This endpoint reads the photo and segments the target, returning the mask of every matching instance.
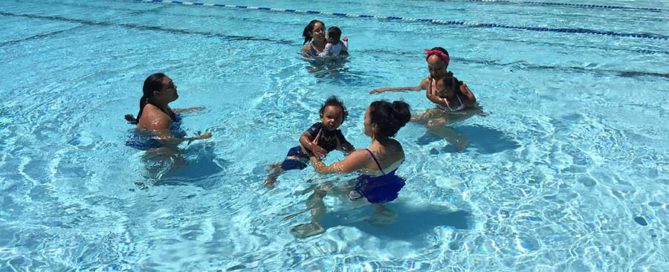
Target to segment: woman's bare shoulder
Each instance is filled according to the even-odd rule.
[[[170,117],[165,113],[155,106],[150,104],[146,104],[144,108],[143,113],[138,123],[139,127],[146,129],[153,130],[160,130],[169,128],[172,121]]]
[[[311,44],[309,43],[308,43],[304,45],[302,49],[302,53],[307,53],[309,52],[311,48]]]

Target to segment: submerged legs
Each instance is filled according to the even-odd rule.
[[[318,221],[325,214],[326,208],[323,199],[327,194],[326,187],[319,185],[314,190],[313,194],[308,197],[306,205],[307,205],[307,208],[311,210],[311,222],[295,226],[290,230],[291,234],[297,238],[304,238],[316,235],[324,232],[325,230]]]

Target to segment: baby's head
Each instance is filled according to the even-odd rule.
[[[338,129],[346,118],[348,113],[343,103],[335,96],[330,96],[321,107],[319,112],[321,121],[324,127],[329,130],[334,130]]]
[[[327,39],[328,43],[337,44],[340,40],[341,35],[341,31],[338,27],[334,26],[331,26],[333,27],[328,28],[327,35]]]
[[[447,69],[450,59],[448,52],[444,48],[440,47],[435,47],[431,49],[425,49],[426,56],[426,60],[428,64],[428,68],[431,76],[434,78],[440,78],[446,75]]]

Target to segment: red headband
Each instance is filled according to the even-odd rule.
[[[426,60],[432,55],[436,55],[444,62],[447,67],[450,59],[448,55],[443,52],[439,50],[434,49],[436,50],[425,49],[426,56]]]

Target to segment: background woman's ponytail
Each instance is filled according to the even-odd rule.
[[[154,73],[145,79],[143,87],[143,94],[139,102],[139,111],[136,118],[129,114],[125,115],[125,119],[131,124],[137,124],[143,112],[143,108],[150,102],[149,100],[153,95],[154,91],[161,91],[163,87],[163,79],[167,76],[163,73]]]

